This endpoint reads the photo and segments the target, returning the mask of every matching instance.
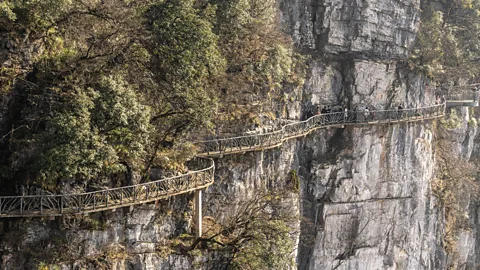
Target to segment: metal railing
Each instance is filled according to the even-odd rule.
[[[241,152],[261,150],[277,146],[286,140],[305,135],[318,128],[348,125],[378,124],[396,122],[416,121],[435,118],[443,116],[445,112],[445,103],[427,107],[400,110],[360,111],[339,112],[313,116],[306,120],[284,125],[278,130],[266,133],[232,137],[198,142],[194,143],[200,151],[193,167],[200,169],[181,175],[140,184],[77,194],[8,196],[0,196],[0,217],[19,217],[56,216],[66,214],[78,214],[96,212],[155,201],[207,187],[214,183],[214,163],[212,159],[203,157],[212,157],[218,155],[231,154]]]
[[[314,130],[319,128],[343,125],[350,125],[371,124],[397,122],[408,122],[434,118],[443,116],[445,111],[445,103],[421,108],[383,110],[375,111],[358,111],[338,112],[313,116],[306,120],[284,125],[278,130],[272,132],[224,138],[195,142],[194,144],[198,150],[197,156],[211,157],[221,155],[238,153],[266,149],[278,146],[286,140],[305,135]]]
[[[475,84],[466,85],[458,86],[447,86],[444,88],[441,87],[437,88],[436,93],[438,96],[442,96],[446,99],[447,107],[460,106],[475,107],[479,105],[480,89],[480,84]]]
[[[56,216],[65,214],[86,213],[95,212],[155,201],[161,199],[206,187],[212,184],[214,180],[214,163],[212,159],[198,158],[195,164],[201,169],[177,176],[166,178],[160,180],[134,185],[76,194],[48,195],[0,196],[0,217],[15,217]]]

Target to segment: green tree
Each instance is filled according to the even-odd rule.
[[[419,33],[419,41],[412,57],[413,63],[422,69],[425,73],[439,82],[444,83],[460,83],[466,80],[477,78],[480,73],[480,1],[476,0],[450,0],[442,2],[441,7],[431,1],[426,1],[422,15],[422,22]]]
[[[223,216],[221,224],[212,224],[206,229],[205,236],[196,240],[192,245],[193,249],[199,245],[205,248],[214,248],[220,250],[226,256],[224,263],[226,269],[289,269],[295,267],[294,252],[295,245],[293,240],[296,232],[292,228],[298,221],[298,216],[290,203],[285,203],[285,200],[291,199],[291,193],[285,189],[280,191],[259,192],[247,199],[231,203],[228,209],[236,209],[231,213]]]
[[[11,80],[11,89],[17,93],[13,102],[9,125],[13,128],[24,127],[3,137],[1,161],[2,183],[36,183],[53,190],[57,181],[67,178],[80,179],[86,183],[93,179],[105,178],[125,173],[130,179],[133,173],[143,168],[151,142],[150,135],[154,128],[150,122],[151,109],[142,97],[152,85],[148,67],[149,53],[142,45],[145,39],[144,32],[139,26],[143,26],[143,10],[148,1],[137,1],[133,3],[122,1],[14,1],[8,7],[15,15],[15,23],[6,31],[13,41],[19,38],[39,44],[39,56],[30,59],[31,67],[24,76],[16,75]],[[27,19],[33,17],[44,18],[45,24],[32,24]],[[33,29],[43,37],[39,40],[35,34],[23,36],[25,32],[33,34]],[[54,4],[70,8],[50,7]]]
[[[226,73],[219,82],[219,86],[224,102],[220,109],[221,113],[218,120],[219,124],[228,124],[229,120],[237,127],[241,128],[254,122],[258,123],[257,116],[261,113],[275,115],[275,108],[270,106],[272,99],[278,103],[282,102],[283,93],[282,89],[286,85],[297,87],[303,84],[304,72],[299,55],[295,53],[291,38],[284,34],[280,26],[279,11],[276,1],[272,0],[243,0],[221,1],[212,0],[217,6],[215,30],[219,37],[219,46],[227,61],[227,68]],[[239,121],[243,121],[244,125],[238,125]]]
[[[98,84],[93,87],[68,89],[52,88],[49,94],[57,103],[56,108],[45,115],[41,123],[43,127],[39,129],[32,135],[27,135],[22,138],[16,138],[12,146],[18,148],[15,152],[17,159],[17,170],[26,170],[31,174],[30,178],[45,188],[53,189],[59,180],[67,178],[80,180],[97,179],[104,177],[110,177],[114,174],[141,169],[145,161],[146,151],[153,128],[150,124],[150,111],[148,107],[141,105],[139,96],[135,92],[120,76],[101,77]]]
[[[216,111],[217,101],[211,88],[212,82],[216,76],[224,71],[225,61],[217,47],[217,37],[212,31],[212,24],[214,8],[210,6],[201,9],[194,6],[195,0],[167,0],[151,7],[146,13],[149,22],[151,34],[150,44],[153,55],[152,60],[155,78],[158,83],[158,88],[151,92],[150,96],[157,109],[153,121],[169,121],[171,130],[176,134],[190,130],[195,127],[208,126],[211,115]]]

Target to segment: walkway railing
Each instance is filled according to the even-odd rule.
[[[198,191],[212,184],[214,180],[214,163],[212,159],[203,157],[213,157],[219,155],[261,150],[278,146],[286,140],[305,135],[318,128],[352,125],[376,124],[419,121],[443,116],[445,112],[445,103],[438,105],[413,109],[370,111],[344,112],[331,113],[322,115],[316,115],[306,120],[287,124],[273,132],[204,141],[195,143],[200,151],[193,167],[198,170],[181,175],[150,182],[135,185],[76,194],[48,195],[4,196],[0,197],[0,217],[19,217],[56,216],[66,214],[88,213],[101,211],[150,202],[193,191]]]
[[[0,217],[23,217],[46,216],[56,216],[65,214],[86,213],[102,211],[122,207],[155,201],[172,196],[193,191],[199,189],[204,188],[212,184],[214,180],[214,163],[212,159],[197,158],[195,166],[200,169],[181,175],[150,182],[135,185],[77,194],[47,195],[7,196],[0,197]]]
[[[475,107],[479,106],[480,88],[480,84],[469,84],[471,85],[455,86],[451,86],[444,89],[438,88],[436,92],[438,96],[439,95],[444,96],[447,101],[446,102],[447,107],[460,106]]]
[[[285,141],[299,136],[303,136],[319,128],[349,125],[374,124],[378,124],[398,122],[409,122],[418,121],[440,117],[444,115],[445,109],[445,103],[442,104],[420,108],[404,109],[400,110],[396,109],[389,110],[369,111],[371,112],[359,111],[339,112],[313,116],[306,120],[285,125],[278,130],[272,132],[225,138],[202,141],[194,143],[198,150],[197,156],[211,157],[237,153],[267,149],[279,146]]]

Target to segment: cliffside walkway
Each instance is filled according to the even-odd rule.
[[[263,150],[278,147],[284,142],[294,138],[308,135],[312,131],[322,128],[367,125],[373,125],[421,121],[443,117],[445,113],[446,102],[442,104],[419,108],[383,110],[366,112],[360,111],[338,112],[313,116],[304,121],[300,121],[282,126],[280,129],[272,132],[217,139],[203,141],[194,143],[199,148],[197,156],[202,157],[220,157],[223,155]]]
[[[201,190],[214,183],[214,163],[211,157],[219,157],[223,155],[263,150],[277,147],[287,140],[306,135],[319,128],[386,124],[421,121],[438,118],[444,116],[446,103],[432,106],[399,110],[389,110],[365,112],[340,112],[313,116],[306,120],[285,125],[273,132],[204,141],[195,143],[199,150],[195,164],[189,167],[196,169],[188,173],[155,181],[129,186],[76,194],[52,195],[48,194],[17,196],[0,196],[0,217],[24,217],[57,216],[68,214],[81,214],[108,210],[156,201],[177,195],[195,191],[195,221],[201,220]],[[197,221],[197,235],[202,233]]]
[[[475,107],[479,106],[480,90],[480,83],[476,83],[478,84],[473,84],[461,86],[449,87],[446,89],[441,90],[440,88],[437,93],[446,97],[447,97],[446,106],[449,107],[463,106],[468,107]]]
[[[186,193],[205,188],[213,183],[214,175],[214,163],[212,159],[198,158],[192,166],[197,168],[197,170],[177,176],[166,178],[151,182],[134,185],[96,191],[76,194],[48,195],[50,194],[17,196],[4,196],[0,197],[0,217],[28,217],[51,216],[58,216],[66,214],[79,214],[103,211],[128,206],[146,203],[156,201],[180,194]]]

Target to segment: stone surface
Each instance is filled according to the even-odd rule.
[[[298,269],[445,269],[448,263],[474,270],[479,265],[480,233],[480,207],[473,197],[462,201],[474,229],[461,231],[456,248],[460,256],[452,259],[444,252],[441,241],[444,225],[443,214],[437,206],[430,184],[436,173],[436,129],[432,121],[404,124],[322,129],[300,138],[284,143],[281,147],[264,151],[223,157],[216,160],[215,184],[205,192],[204,213],[221,221],[236,211],[235,202],[240,203],[260,191],[287,186],[287,177],[293,169],[300,178],[300,191],[284,202],[303,218],[292,225],[292,231],[300,231],[295,240],[298,244],[296,254]],[[401,106],[408,108],[435,103],[435,94],[427,79],[411,71],[396,60],[406,58],[413,44],[419,20],[419,0],[279,0],[284,25],[298,46],[311,55],[307,81],[302,89],[289,94],[294,101],[287,109],[287,118],[300,119],[312,113],[315,107],[328,105],[371,106],[378,110]],[[34,269],[38,262],[31,260],[31,252],[45,252],[45,262],[58,255],[57,261],[62,269],[94,268],[104,263],[108,269],[212,269],[217,254],[205,252],[198,257],[174,254],[165,255],[158,251],[172,239],[192,230],[192,193],[162,201],[160,207],[145,205],[89,216],[91,223],[81,224],[75,219],[3,221],[0,231],[0,269]],[[461,126],[451,131],[452,152],[468,160],[480,159],[480,140],[476,125],[469,124],[472,113],[466,109],[458,110]],[[1,105],[8,103],[8,97],[2,97]],[[60,260],[62,254],[69,258]],[[3,114],[0,109],[0,123]]]
[[[400,0],[396,1],[368,0],[363,1],[353,0],[280,0],[283,21],[288,32],[292,34],[295,42],[299,45],[309,50],[335,54],[349,54],[364,57],[393,58],[404,58],[408,56],[414,43],[420,19],[420,0]]]

